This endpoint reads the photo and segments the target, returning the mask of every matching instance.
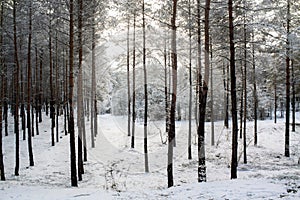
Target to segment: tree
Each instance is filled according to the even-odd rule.
[[[68,1],[70,5],[69,12],[69,41],[69,97],[68,97],[70,108],[70,128],[69,126],[70,132],[70,152],[71,164],[70,162],[71,168],[71,186],[73,186],[77,187],[77,183],[76,164],[76,159],[75,138],[74,120],[73,99],[73,92],[74,82],[73,78],[74,76],[73,72],[74,60],[74,4],[73,0]]]
[[[82,179],[82,174],[84,173],[83,164],[82,148],[83,144],[82,140],[83,138],[83,126],[84,122],[83,105],[83,94],[82,65],[83,54],[82,33],[82,20],[83,4],[82,0],[78,0],[78,39],[79,59],[78,66],[79,70],[78,75],[78,84],[77,82],[78,90],[78,104],[77,102],[78,112],[77,110],[78,117],[77,121],[78,125],[78,180],[81,181]]]
[[[132,135],[131,134],[130,132],[131,118],[131,99],[130,82],[130,16],[128,13],[127,36],[127,91],[128,89],[127,93],[128,109],[128,114],[127,112],[128,118],[127,128],[128,130],[128,136]]]
[[[229,22],[229,28],[230,48],[230,68],[231,88],[231,94],[232,114],[232,150],[231,171],[231,179],[233,179],[237,178],[237,168],[238,162],[237,157],[238,157],[237,153],[238,147],[238,126],[237,122],[236,91],[236,87],[235,66],[235,55],[234,36],[233,15],[233,4],[232,0],[228,0],[228,4]]]
[[[204,29],[205,33],[204,37],[205,37],[204,41],[205,49],[204,59],[205,71],[203,83],[202,84],[202,80],[201,69],[199,70],[200,74],[198,86],[199,87],[198,92],[199,98],[198,96],[199,102],[199,123],[197,128],[198,140],[198,182],[206,182],[206,173],[205,152],[205,116],[206,110],[207,94],[208,90],[209,74],[209,70],[210,64],[209,55],[210,49],[209,51],[210,46],[209,37],[209,18],[210,4],[210,0],[206,0],[205,9],[205,20]]]
[[[133,89],[132,103],[132,124],[131,141],[131,148],[134,148],[135,134],[135,130],[136,112],[135,106],[136,102],[136,95],[135,76],[136,58],[136,38],[135,39],[136,31],[136,9],[134,9],[134,14],[133,14],[134,19],[133,28],[133,63],[133,81],[132,85]]]
[[[144,0],[143,0],[142,4],[143,22],[143,60],[144,78],[144,89],[145,101],[144,120],[144,147],[145,165],[145,172],[149,172],[148,152],[147,129],[148,107],[148,100],[147,81],[147,77],[146,58],[146,44],[145,25],[145,5]]]
[[[192,82],[192,37],[191,28],[192,30],[191,21],[191,4],[190,0],[189,0],[188,4],[189,4],[188,10],[189,18],[189,122],[188,139],[188,159],[191,160],[192,158],[192,152],[191,137],[192,127],[191,123],[192,119]]]
[[[31,122],[31,79],[31,66],[32,68],[31,61],[31,52],[32,24],[32,3],[30,0],[29,11],[29,24],[28,43],[28,47],[27,66],[27,121],[28,139],[28,146],[29,160],[29,164],[30,166],[34,166],[33,152],[32,147],[32,141]]]
[[[176,25],[177,5],[177,0],[173,0],[172,14],[171,21],[171,28],[172,32],[171,43],[171,51],[172,71],[172,97],[171,101],[170,118],[170,125],[168,135],[168,164],[167,168],[168,180],[168,187],[172,187],[174,185],[173,174],[173,150],[175,139],[175,117],[176,107],[177,87],[177,64],[176,35]]]
[[[13,35],[14,41],[14,62],[15,66],[14,67],[14,87],[15,85],[14,96],[15,99],[14,104],[15,102],[14,109],[14,131],[15,135],[16,151],[16,155],[15,160],[16,158],[15,169],[15,176],[19,176],[19,167],[20,163],[19,152],[19,106],[19,70],[20,68],[18,59],[18,55],[17,36],[17,23],[16,25],[17,17],[16,13],[17,5],[17,0],[14,0],[13,3],[13,31],[14,37]]]
[[[3,123],[2,114],[3,96],[4,96],[3,93],[4,91],[2,87],[0,89],[0,172],[1,180],[4,181],[5,181],[5,174],[3,157],[3,153],[2,136],[2,121]],[[3,24],[3,10],[4,6],[3,5],[3,1],[1,1],[1,8],[0,25],[1,29],[0,38],[0,66],[1,82],[2,86],[3,84],[4,79],[3,76],[4,76],[3,69],[4,62],[3,61],[3,30],[2,32]]]
[[[95,56],[96,38],[96,23],[95,18],[96,12],[95,8],[92,8],[93,13],[92,14],[92,75],[91,94],[91,136],[92,148],[96,147],[95,146],[95,137],[97,134],[97,112],[96,108],[97,108],[96,89],[96,72],[95,67],[96,69],[95,62]]]
[[[290,127],[289,129],[290,123],[290,23],[291,19],[290,12],[290,0],[287,0],[287,17],[286,21],[287,25],[286,40],[286,115],[285,120],[286,118],[285,127],[285,156],[288,157],[290,156],[289,143],[290,141],[289,136],[290,132],[289,134]]]

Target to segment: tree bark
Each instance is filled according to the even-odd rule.
[[[130,82],[130,18],[128,13],[127,36],[127,102],[128,109],[127,116],[128,114],[127,119],[128,117],[127,128],[128,136],[132,135],[131,134],[130,132],[131,128],[131,99]]]
[[[148,100],[147,81],[147,76],[146,57],[146,42],[145,23],[145,5],[144,0],[143,1],[142,9],[143,15],[143,55],[143,60],[144,78],[144,91],[145,99],[144,123],[144,148],[145,166],[145,171],[146,173],[149,172],[149,168],[148,153],[148,137],[147,128],[148,106]]]
[[[74,83],[73,76],[74,76],[73,72],[74,54],[74,12],[73,14],[74,7],[73,9],[74,4],[73,0],[70,0],[70,7],[69,11],[70,19],[69,29],[70,27],[69,34],[69,95],[70,115],[70,128],[69,126],[70,132],[70,145],[71,173],[71,186],[77,187],[78,185],[77,181],[76,166],[76,159],[75,138],[74,120],[73,105],[73,91]]]
[[[289,128],[290,124],[290,38],[289,40],[290,34],[290,20],[291,22],[290,13],[290,0],[287,0],[287,30],[286,49],[286,115],[285,134],[285,155],[286,157],[290,157],[290,148],[289,150],[290,142],[290,126]]]
[[[236,179],[237,177],[238,155],[237,156],[238,144],[238,133],[237,112],[236,91],[236,86],[235,65],[235,55],[234,36],[233,15],[233,4],[232,0],[228,0],[228,4],[229,22],[229,28],[230,48],[230,62],[231,92],[232,112],[232,150],[231,171],[231,179]]]
[[[192,158],[192,141],[191,143],[192,137],[191,139],[192,135],[192,127],[191,123],[192,119],[192,82],[192,37],[191,28],[192,30],[191,23],[191,1],[189,0],[189,12],[189,21],[190,25],[189,26],[189,119],[188,142],[188,159],[191,160]]]
[[[14,94],[15,101],[14,112],[14,124],[15,140],[16,144],[15,157],[16,161],[15,166],[15,176],[19,176],[19,164],[20,166],[19,149],[19,71],[20,67],[19,66],[18,55],[17,36],[16,18],[17,18],[16,14],[17,4],[17,0],[13,0],[13,19],[14,39],[14,65],[15,63],[14,72],[14,89],[15,87]]]
[[[28,47],[27,66],[28,70],[27,71],[27,122],[28,140],[28,146],[29,160],[29,164],[30,166],[34,166],[33,152],[32,147],[32,141],[31,122],[31,80],[31,42],[32,34],[31,36],[32,26],[32,7],[30,3],[29,8],[29,28],[28,43]]]
[[[3,13],[4,5],[3,7],[4,2],[2,0],[1,3],[1,7],[0,26],[1,30],[0,35],[0,65],[1,79],[1,83],[2,87],[0,89],[0,172],[1,180],[4,181],[5,181],[5,174],[4,165],[3,154],[2,135],[2,125],[3,121],[2,116],[2,110],[4,94],[4,86],[3,88],[4,82],[4,75],[2,72],[4,71],[3,52]]]
[[[171,43],[171,50],[172,70],[172,97],[171,101],[170,118],[170,125],[168,135],[168,164],[167,168],[168,180],[168,187],[172,187],[174,185],[173,174],[173,149],[175,137],[175,117],[176,107],[177,87],[177,62],[176,37],[177,39],[176,33],[176,29],[177,29],[176,25],[177,5],[177,0],[173,0],[172,14],[171,23],[172,34]]]
[[[77,105],[78,111],[77,110],[78,117],[77,121],[78,127],[78,180],[81,181],[82,179],[82,175],[84,170],[83,165],[83,158],[82,151],[83,141],[82,143],[83,135],[83,126],[84,122],[83,105],[83,90],[82,69],[82,59],[83,55],[82,38],[82,18],[83,4],[82,0],[78,0],[78,8],[79,6],[78,13],[78,37],[79,57],[79,61],[78,66],[79,70],[78,75],[78,84],[77,82],[78,90],[78,107]]]
[[[133,27],[134,25],[133,36],[133,84],[133,89],[132,106],[132,125],[131,142],[131,148],[134,148],[135,146],[135,126],[136,116],[135,103],[136,99],[135,77],[135,73],[136,57],[135,59],[136,53],[136,46],[135,42],[136,38],[135,39],[136,29],[136,11],[134,11],[134,22]]]

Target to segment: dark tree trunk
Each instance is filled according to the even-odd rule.
[[[132,135],[131,134],[130,132],[131,128],[131,100],[130,83],[130,47],[130,18],[128,14],[127,34],[127,104],[128,110],[127,114],[128,120],[127,118],[128,122],[127,121],[128,136]]]
[[[1,73],[1,83],[2,87],[0,87],[0,172],[1,180],[4,181],[5,181],[5,174],[3,157],[3,153],[2,136],[2,121],[3,123],[2,114],[2,110],[4,94],[4,88],[6,88],[2,86],[4,86],[4,75],[5,74]],[[1,30],[0,35],[0,67],[1,65],[0,72],[6,71],[4,70],[4,66],[3,50],[3,15],[4,3],[5,2],[1,1],[1,7],[0,26]]]
[[[42,77],[43,73],[43,51],[40,52],[40,56],[39,73],[39,98],[38,96],[39,100],[39,104],[38,108],[39,112],[39,123],[43,122],[42,121],[42,111],[43,95],[42,87],[43,85],[43,75]]]
[[[38,55],[37,46],[35,49],[35,53],[36,57],[35,58],[36,62],[35,67],[35,119],[36,131],[36,135],[39,135],[39,125],[38,121],[39,109],[39,102],[38,95],[39,91],[38,78]]]
[[[74,18],[73,8],[74,4],[73,0],[70,0],[70,7],[69,11],[70,19],[69,29],[70,27],[69,34],[69,49],[69,95],[70,115],[70,128],[69,126],[70,132],[70,145],[71,175],[71,186],[77,187],[78,185],[77,180],[76,159],[75,137],[74,121],[73,104],[73,92],[74,82],[73,78],[74,74],[73,73],[74,53]]]
[[[77,90],[78,100],[77,104],[78,112],[78,117],[77,121],[78,125],[78,180],[81,181],[82,179],[82,175],[84,171],[83,164],[83,156],[82,154],[83,150],[82,145],[83,147],[82,137],[83,139],[83,126],[84,122],[83,103],[83,91],[82,68],[82,59],[83,55],[82,46],[82,18],[83,4],[82,0],[78,0],[78,28],[78,33],[79,61],[78,65],[79,69],[77,85],[78,87],[78,92]]]
[[[15,166],[15,176],[19,176],[19,167],[20,163],[19,152],[19,65],[18,56],[17,37],[16,18],[16,8],[17,4],[16,0],[14,0],[13,3],[13,19],[14,39],[14,65],[15,63],[14,72],[14,96],[15,100],[14,113],[14,127],[16,146],[15,152],[16,158],[15,156],[16,161]]]
[[[287,0],[287,30],[286,49],[286,115],[285,134],[285,155],[286,157],[290,157],[290,148],[289,150],[290,142],[290,126],[289,128],[290,124],[290,43],[289,39],[290,35],[290,0]]]
[[[255,54],[255,48],[254,43],[255,45],[254,38],[254,30],[252,33],[252,43],[253,41],[252,48],[252,55],[253,79],[253,91],[254,109],[254,145],[256,146],[258,142],[257,123],[257,112],[258,104],[256,84],[256,71]],[[275,83],[275,102],[276,100],[276,85]],[[277,107],[278,106],[275,106],[275,111]],[[276,112],[275,114],[275,119],[276,117]]]
[[[143,62],[144,80],[144,93],[145,99],[144,124],[144,148],[145,166],[145,171],[146,173],[149,172],[148,152],[148,136],[147,129],[148,123],[147,125],[148,109],[148,100],[147,81],[147,77],[146,58],[146,42],[145,23],[145,5],[144,0],[143,1],[142,7],[143,19],[143,58]]]
[[[59,97],[59,93],[60,89],[58,79],[59,79],[59,75],[58,71],[59,67],[58,62],[58,41],[57,32],[56,30],[55,45],[55,105],[54,110],[56,107],[56,111],[57,112],[53,111],[57,114],[54,116],[55,120],[56,136],[56,142],[59,142],[59,127],[58,120],[60,113],[59,115],[60,104]]]
[[[135,126],[136,116],[135,103],[136,99],[135,82],[135,70],[136,60],[135,56],[136,52],[135,36],[136,30],[136,11],[134,11],[134,22],[133,27],[134,25],[133,40],[133,84],[133,89],[132,106],[132,125],[131,142],[131,148],[134,148],[135,144]]]
[[[244,70],[243,88],[244,92],[244,106],[243,115],[244,113],[243,120],[243,144],[244,164],[247,164],[247,144],[246,139],[247,139],[246,135],[246,131],[247,113],[247,34],[246,15],[246,11],[244,11]],[[246,9],[246,5],[244,1],[244,6]]]
[[[172,33],[171,44],[171,50],[172,70],[172,97],[171,101],[170,118],[170,125],[168,135],[168,164],[167,168],[168,182],[168,187],[172,187],[174,185],[173,174],[173,149],[175,137],[175,121],[176,107],[177,87],[177,62],[176,37],[177,39],[176,32],[176,25],[177,5],[177,0],[173,0],[173,8],[171,22]]]
[[[49,59],[50,77],[50,109],[51,127],[51,142],[52,146],[55,146],[55,135],[54,131],[55,125],[55,102],[54,97],[53,80],[53,73],[52,50],[52,28],[51,26],[52,20],[50,15],[49,28]]]
[[[188,139],[188,159],[191,160],[192,158],[192,142],[191,144],[192,136],[192,123],[191,125],[192,119],[192,82],[192,32],[191,34],[192,28],[190,24],[189,29],[189,122]],[[188,7],[189,15],[189,23],[191,23],[191,1],[189,0],[189,9]]]
[[[291,68],[292,72],[291,70],[292,76],[292,99],[291,103],[292,107],[292,132],[295,132],[295,125],[296,127],[295,118],[296,120],[295,112],[296,114],[295,101],[296,96],[295,89],[295,81],[294,66],[294,59],[291,59]]]
[[[96,40],[95,33],[96,35],[95,24],[95,9],[93,9],[93,13],[92,36],[92,82],[91,89],[92,87],[91,96],[91,144],[93,149],[95,146],[95,142],[96,130],[95,125],[96,127],[95,120],[96,122],[98,121],[94,119],[97,117],[95,109],[96,105],[94,105],[96,100],[96,80],[95,59],[95,44]]]
[[[28,45],[27,68],[28,68],[27,73],[27,122],[28,140],[28,146],[29,160],[29,164],[30,166],[34,166],[33,152],[32,147],[32,141],[31,122],[31,80],[31,40],[32,34],[31,36],[32,24],[32,7],[30,4],[29,9],[29,26]]]
[[[224,124],[225,128],[229,129],[229,114],[228,110],[229,106],[229,100],[228,95],[229,91],[228,84],[229,86],[228,81],[229,83],[228,78],[229,74],[228,73],[229,69],[228,71],[229,66],[227,65],[226,69],[225,66],[225,65],[223,62],[223,72],[224,80],[223,78],[224,90],[224,98],[225,106],[224,104],[225,113]]]
[[[231,92],[232,112],[232,150],[231,171],[231,179],[236,179],[237,177],[238,156],[237,152],[238,148],[238,132],[237,111],[236,91],[235,62],[235,55],[234,36],[233,15],[233,4],[232,0],[228,0],[228,4],[229,22],[229,28],[230,48],[230,58],[231,88]]]
[[[205,35],[205,52],[204,56],[205,60],[205,69],[204,80],[202,84],[202,76],[200,72],[200,75],[198,84],[199,90],[198,96],[199,100],[199,124],[197,129],[198,141],[198,182],[206,182],[206,171],[205,150],[205,122],[206,108],[207,98],[208,86],[207,86],[209,79],[209,66],[210,68],[209,59],[210,46],[209,33],[209,16],[210,4],[210,0],[206,0],[205,9],[205,23],[204,27]]]

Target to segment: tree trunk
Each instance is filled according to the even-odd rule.
[[[83,55],[82,40],[82,20],[83,4],[82,0],[78,0],[79,9],[78,10],[78,37],[79,57],[79,61],[78,65],[79,69],[78,76],[78,84],[77,82],[78,90],[78,103],[77,101],[78,107],[77,105],[78,112],[77,110],[78,117],[77,121],[78,127],[78,180],[81,181],[82,179],[82,175],[84,170],[83,167],[83,161],[82,148],[83,144],[82,140],[83,136],[83,125],[84,121],[83,106],[83,90],[82,69],[82,59]]]
[[[290,141],[289,137],[290,131],[289,125],[290,127],[290,39],[289,41],[290,33],[290,23],[291,19],[290,12],[290,0],[287,0],[287,30],[286,49],[286,115],[285,134],[285,155],[286,157],[290,157],[290,153],[289,146]]]
[[[95,27],[96,29],[95,18],[95,9],[93,9],[93,14],[92,21],[93,19],[92,30],[92,82],[91,89],[92,87],[91,96],[91,144],[93,149],[95,146],[95,137],[96,133],[95,124],[95,119],[97,116],[95,112],[95,106],[96,88],[96,82],[95,57],[95,45],[96,40],[95,36],[96,32]]]
[[[235,55],[234,36],[233,15],[233,5],[232,0],[228,0],[228,4],[229,22],[229,28],[230,48],[230,58],[231,88],[231,92],[232,112],[232,150],[231,171],[231,179],[236,179],[237,177],[238,155],[237,156],[238,144],[238,133],[237,112],[236,91],[236,87],[235,66]]]
[[[145,166],[145,171],[146,173],[149,172],[148,152],[148,137],[147,128],[148,106],[148,100],[147,81],[147,77],[146,58],[146,42],[145,23],[145,5],[144,0],[143,1],[142,7],[143,17],[143,62],[144,80],[144,91],[145,99],[144,123],[144,148]]]
[[[36,62],[35,67],[35,98],[34,96],[35,102],[35,119],[36,131],[36,135],[39,135],[39,125],[38,121],[39,109],[39,102],[38,95],[39,91],[38,80],[38,54],[37,47],[35,47],[35,56],[36,54],[35,58]]]
[[[192,119],[192,82],[192,35],[191,30],[192,28],[190,24],[189,29],[189,122],[188,139],[188,159],[191,160],[192,158],[192,141],[191,143],[192,137],[191,131],[192,127],[191,123]],[[191,23],[191,1],[189,0],[189,23]]]
[[[127,121],[128,136],[132,135],[131,134],[130,132],[131,128],[130,126],[131,124],[131,100],[130,83],[130,47],[130,18],[128,14],[127,34],[127,91],[127,101],[128,108],[127,117],[128,123]]]
[[[53,80],[53,73],[52,50],[52,24],[51,26],[52,20],[50,15],[49,28],[49,59],[50,77],[50,109],[51,127],[51,142],[52,146],[55,146],[55,135],[54,131],[55,125],[55,109],[54,105],[55,105],[54,97]]]
[[[73,0],[70,0],[70,7],[69,11],[70,17],[70,22],[69,27],[70,25],[69,38],[69,49],[69,95],[70,115],[70,128],[69,126],[70,132],[70,145],[71,175],[71,186],[77,187],[78,186],[77,182],[76,165],[76,158],[75,137],[74,121],[73,104],[73,92],[74,82],[73,78],[74,74],[73,75],[74,51],[74,23],[73,19],[74,15],[73,13],[74,11],[73,7],[74,5]]]
[[[252,43],[253,41],[252,48],[252,55],[253,79],[253,90],[254,108],[254,145],[256,146],[258,142],[257,124],[257,113],[258,103],[257,94],[256,75],[256,71],[255,54],[255,48],[254,43],[255,45],[254,38],[254,31],[253,29],[252,36]],[[275,83],[275,102],[276,100],[276,85]],[[275,106],[275,111],[277,107],[278,106]],[[276,118],[276,112],[275,114],[275,120]]]
[[[0,172],[1,180],[4,181],[5,181],[5,174],[3,156],[2,134],[2,121],[3,123],[2,115],[2,111],[4,92],[4,74],[2,73],[3,71],[5,72],[4,68],[4,64],[3,59],[4,61],[3,54],[3,30],[3,16],[4,10],[3,12],[4,7],[4,3],[5,2],[1,1],[1,7],[0,26],[1,30],[0,35],[0,63],[1,69],[0,67],[1,77],[1,83],[2,87],[0,89]]]
[[[292,132],[295,132],[295,124],[296,126],[295,119],[296,119],[295,112],[296,114],[295,103],[296,94],[295,91],[295,81],[294,66],[294,60],[292,57],[291,62],[291,68],[292,72],[291,70],[292,76],[292,102],[291,100],[292,108]]]
[[[211,83],[210,89],[211,93],[211,145],[214,146],[215,142],[214,125],[215,116],[214,115],[214,99],[213,90],[214,92],[213,85],[213,70],[212,61],[211,63],[211,67],[210,65],[211,71],[211,79],[210,77]],[[213,57],[212,48],[212,41],[211,39],[210,45],[210,49],[211,61]]]
[[[17,4],[16,0],[13,0],[13,19],[14,39],[14,65],[15,63],[14,72],[14,89],[15,87],[14,94],[15,101],[14,112],[14,127],[16,147],[15,156],[16,154],[15,160],[16,158],[15,169],[15,176],[19,176],[19,167],[20,163],[19,152],[19,71],[20,67],[19,66],[18,55],[17,36],[16,17],[16,8]]]
[[[29,164],[30,166],[34,166],[33,152],[32,147],[32,141],[31,122],[31,80],[31,40],[32,34],[31,36],[32,26],[32,7],[30,4],[29,9],[29,26],[28,45],[27,68],[28,68],[27,73],[27,122],[28,140],[28,146],[29,160]]]
[[[172,34],[171,43],[171,50],[172,70],[172,97],[171,101],[170,118],[170,125],[168,135],[168,164],[167,168],[168,180],[168,187],[172,187],[174,185],[173,176],[173,149],[175,137],[175,121],[176,107],[177,87],[177,62],[176,37],[177,39],[176,32],[176,25],[177,5],[177,0],[173,0],[173,9],[171,21]]]
[[[201,72],[199,75],[201,76],[197,79],[199,80],[198,85],[199,89],[198,93],[199,97],[199,124],[197,129],[198,141],[198,182],[206,182],[206,171],[205,150],[205,121],[206,109],[207,97],[208,87],[207,85],[209,81],[209,69],[210,65],[209,56],[210,49],[209,32],[209,16],[210,4],[210,0],[206,0],[205,9],[205,23],[204,27],[205,35],[205,55],[204,53],[205,69],[204,80],[202,84],[202,77]]]
[[[135,59],[136,53],[135,54],[136,48],[135,40],[136,28],[136,11],[134,11],[134,23],[133,42],[133,87],[132,85],[133,89],[132,106],[132,125],[131,142],[131,148],[134,148],[135,136],[135,126],[136,116],[135,103],[136,99],[135,76],[135,67],[136,63]]]
[[[244,157],[244,164],[247,164],[247,143],[246,139],[247,139],[246,135],[246,131],[247,113],[247,35],[246,14],[246,10],[244,10],[244,77],[243,81],[244,99],[244,106],[243,115],[244,113],[243,120],[243,145],[244,153],[243,151]],[[246,4],[244,0],[244,8],[246,8]]]
[[[55,119],[56,137],[56,142],[59,142],[59,123],[58,125],[59,118],[58,120],[60,113],[59,115],[60,103],[59,93],[60,89],[60,85],[58,81],[59,79],[59,75],[58,71],[59,67],[58,62],[58,42],[57,31],[56,29],[55,46],[55,79],[55,104],[56,112]]]

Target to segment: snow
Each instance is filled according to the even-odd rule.
[[[20,134],[20,176],[14,177],[15,153],[12,117],[9,125],[10,135],[3,138],[4,162],[7,181],[0,181],[0,200],[15,199],[21,200],[50,199],[145,199],[300,199],[300,166],[298,162],[300,155],[300,141],[299,126],[296,127],[296,132],[290,132],[290,158],[285,158],[284,153],[284,143],[285,123],[284,119],[279,119],[277,125],[271,120],[258,121],[258,146],[253,146],[253,122],[249,121],[247,124],[248,164],[243,164],[242,140],[239,140],[239,156],[238,179],[230,181],[231,139],[231,129],[225,129],[222,122],[215,122],[216,146],[210,146],[210,123],[206,123],[206,149],[207,183],[197,183],[197,146],[195,142],[195,133],[193,133],[193,160],[187,160],[187,139],[188,121],[176,122],[177,145],[174,149],[174,179],[175,187],[167,188],[166,166],[167,162],[167,146],[160,141],[166,139],[163,122],[150,122],[148,130],[149,138],[149,155],[150,173],[144,173],[143,134],[143,122],[137,122],[136,129],[136,149],[130,149],[130,139],[127,135],[127,118],[122,116],[100,115],[98,119],[99,133],[96,139],[96,148],[91,149],[89,133],[90,122],[87,121],[88,162],[84,165],[85,173],[77,189],[70,186],[69,145],[69,137],[60,132],[59,142],[52,148],[50,134],[50,119],[44,115],[43,121],[40,125],[40,135],[33,137],[33,147],[35,163],[35,167],[29,167],[27,151],[27,141],[22,141],[22,134]],[[300,122],[300,116],[297,112],[297,121]],[[63,118],[60,122],[60,129],[62,129]]]

